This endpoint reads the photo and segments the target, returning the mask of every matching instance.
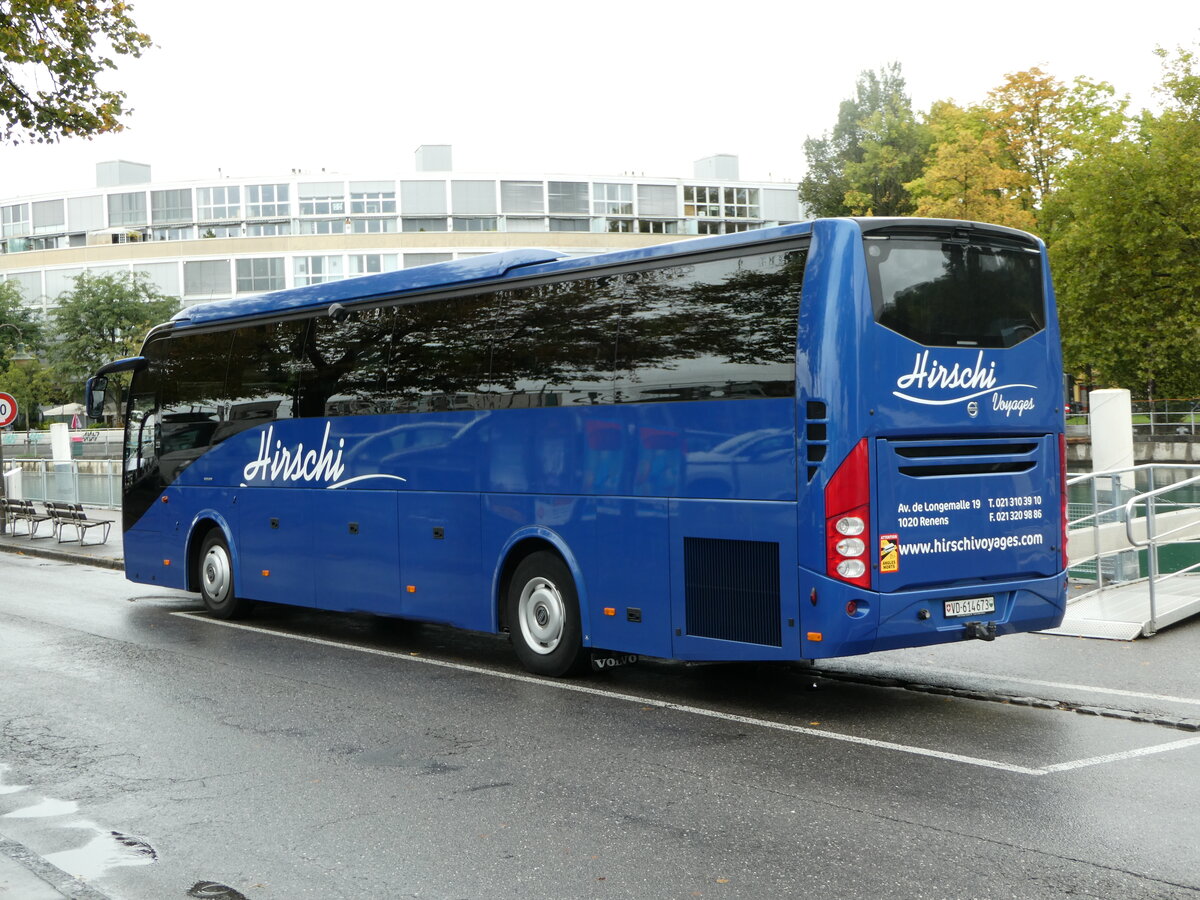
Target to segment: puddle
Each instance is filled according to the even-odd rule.
[[[86,827],[94,831],[96,835],[81,848],[45,855],[46,860],[69,874],[82,879],[94,879],[113,867],[147,865],[157,860],[157,852],[144,840],[114,831],[106,831],[88,823],[76,823],[75,827]]]
[[[40,803],[5,814],[3,818],[41,818],[72,814],[78,811],[78,804],[74,801],[66,801],[50,798],[46,798]]]

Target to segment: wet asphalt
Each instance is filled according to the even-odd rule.
[[[1130,644],[1034,635],[830,661],[814,667],[688,665],[652,660],[573,682],[526,677],[503,638],[362,617],[265,607],[239,628],[205,618],[195,596],[130,584],[116,572],[65,557],[32,556],[27,545],[0,558],[0,898],[273,898],[778,897],[915,898],[1200,897],[1200,622],[1186,623]]]

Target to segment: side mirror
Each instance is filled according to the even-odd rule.
[[[85,404],[87,417],[93,419],[103,419],[108,382],[107,376],[96,376],[88,379],[85,390]]]

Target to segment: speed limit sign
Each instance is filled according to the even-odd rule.
[[[12,395],[0,392],[0,427],[4,427],[14,422],[17,416],[17,403],[15,399]]]

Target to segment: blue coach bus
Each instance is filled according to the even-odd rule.
[[[698,660],[801,660],[1001,635],[1056,626],[1065,609],[1064,446],[1059,337],[1044,244],[1022,231],[964,221],[877,218],[825,220],[579,258],[525,249],[190,307],[149,333],[140,356],[105,365],[88,385],[95,412],[111,373],[128,371],[123,518],[127,578],[199,592],[213,616],[239,618],[257,601],[394,616],[509,634],[522,665],[543,675],[575,674],[606,653]]]

